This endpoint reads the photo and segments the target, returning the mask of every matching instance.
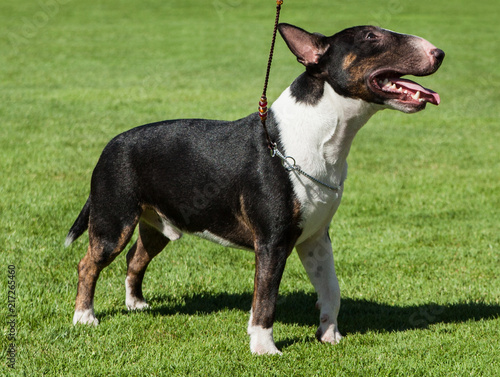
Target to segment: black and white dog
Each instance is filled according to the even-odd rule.
[[[268,121],[269,133],[283,155],[292,156],[302,171],[337,190],[320,184],[295,170],[284,170],[281,159],[271,157],[258,112],[236,121],[190,119],[165,121],[134,128],[115,137],[105,148],[93,172],[89,197],[67,236],[66,245],[70,244],[88,228],[90,248],[78,266],[79,278],[73,323],[99,324],[94,312],[94,291],[100,272],[125,248],[139,223],[139,238],[127,254],[126,305],[130,310],[148,307],[142,293],[142,281],[149,262],[171,241],[179,239],[184,231],[222,244],[255,251],[256,262],[254,293],[248,329],[251,352],[258,354],[280,353],[273,341],[273,324],[279,287],[287,258],[295,247],[318,295],[317,307],[320,311],[320,324],[316,335],[320,341],[335,344],[342,338],[336,321],[340,306],[340,293],[328,230],[329,225],[340,203],[347,172],[346,160],[355,134],[377,111],[388,108],[410,113],[423,110],[428,102],[437,105],[440,101],[438,94],[402,77],[406,75],[423,76],[435,73],[444,58],[444,52],[422,38],[398,33],[372,26],[360,26],[347,29],[329,37],[309,32],[288,24],[279,24],[279,31],[293,53],[306,69],[274,103],[270,109]]]

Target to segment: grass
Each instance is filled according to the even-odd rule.
[[[348,375],[491,376],[500,374],[498,352],[500,335],[499,190],[500,90],[497,1],[413,2],[355,2],[285,1],[281,20],[315,31],[333,33],[348,26],[370,23],[425,37],[448,53],[442,68],[434,76],[418,80],[441,93],[442,105],[411,116],[389,111],[376,115],[356,138],[349,158],[350,172],[342,205],[330,228],[343,298],[339,321],[345,339],[334,347],[315,342],[314,335],[318,320],[313,289],[295,253],[290,257],[280,291],[275,337],[283,357],[252,357],[245,332],[253,285],[254,255],[187,237],[173,244],[152,263],[145,278],[145,292],[152,309],[130,314],[124,308],[125,255],[103,271],[97,287],[96,310],[101,323],[97,329],[71,325],[77,278],[76,266],[86,249],[86,236],[67,249],[62,248],[66,233],[87,197],[90,174],[105,143],[116,134],[137,125],[168,118],[193,117],[236,119],[254,111],[261,93],[275,2],[211,1],[162,2],[29,0],[22,2],[3,2],[0,6],[0,120],[0,289],[5,302],[1,304],[0,374],[61,376],[140,375]],[[273,100],[302,70],[282,41],[278,40],[268,96]],[[7,265],[16,266],[16,369],[7,368],[8,337]]]

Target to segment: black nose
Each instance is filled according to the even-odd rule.
[[[437,62],[441,63],[443,60],[445,56],[445,54],[443,50],[439,49],[436,48],[431,51],[431,56],[432,54],[435,58]]]

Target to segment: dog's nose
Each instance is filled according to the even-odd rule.
[[[430,52],[433,57],[435,58],[438,63],[441,63],[443,60],[445,56],[445,54],[443,50],[436,48]]]

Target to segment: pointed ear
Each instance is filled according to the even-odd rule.
[[[317,65],[320,59],[328,49],[329,45],[325,41],[325,36],[317,33],[312,34],[302,29],[289,24],[281,23],[278,27],[279,32],[292,52],[297,58],[298,61],[307,67],[308,66]]]

